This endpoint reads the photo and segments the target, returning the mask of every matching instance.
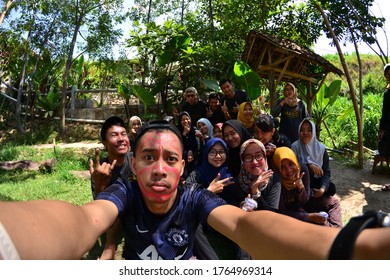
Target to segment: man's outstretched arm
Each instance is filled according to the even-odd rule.
[[[116,207],[113,203],[103,200],[94,201],[82,206],[78,206],[62,201],[40,200],[38,201],[16,202],[0,202],[0,221],[8,233],[14,244],[18,252],[21,259],[80,259],[95,243],[99,236],[113,224],[117,218],[118,212]]]
[[[255,259],[327,259],[332,245],[340,229],[332,228],[313,224],[301,221],[287,216],[264,210],[262,211],[246,212],[236,207],[228,205],[224,205],[216,208],[210,214],[208,218],[208,223],[215,229],[237,243]],[[373,229],[365,229],[358,237],[355,245],[353,259],[390,259],[390,228],[375,228]]]

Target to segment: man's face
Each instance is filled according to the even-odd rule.
[[[101,141],[106,148],[109,156],[122,156],[126,154],[129,150],[130,146],[130,143],[127,132],[125,128],[120,126],[112,126],[107,130],[106,135],[106,140]]]
[[[191,105],[195,105],[198,101],[198,94],[194,92],[187,92],[185,95],[186,101]]]
[[[228,81],[223,84],[222,84],[220,88],[227,98],[233,98],[235,94],[233,85],[232,84],[231,85]]]
[[[210,98],[208,101],[209,108],[214,111],[216,111],[218,109],[219,105],[220,105],[219,100],[218,98]]]
[[[179,181],[184,169],[184,161],[182,157],[182,148],[179,138],[172,132],[167,130],[161,131],[151,130],[144,134],[139,141],[136,152],[136,157],[131,159],[131,168],[136,177],[145,202],[150,210],[166,205],[171,206],[174,201]]]

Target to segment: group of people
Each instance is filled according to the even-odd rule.
[[[285,86],[284,97],[274,109],[274,116],[266,114],[251,117],[248,98],[244,91],[235,91],[231,81],[227,78],[219,83],[225,96],[209,95],[209,106],[192,108],[195,99],[200,103],[195,87],[185,90],[186,102],[175,123],[174,117],[142,123],[138,116],[129,120],[129,134],[122,119],[114,116],[107,119],[101,128],[101,140],[107,151],[107,157],[102,160],[98,149],[90,166],[93,201],[82,206],[56,201],[0,202],[0,258],[47,259],[79,258],[88,251],[99,237],[105,234],[106,243],[100,259],[113,259],[116,251],[116,237],[120,231],[124,237],[123,258],[128,259],[223,259],[220,247],[215,246],[215,240],[225,242],[222,250],[233,249],[228,259],[324,259],[343,243],[337,239],[343,226],[339,201],[334,196],[336,188],[331,181],[328,155],[324,145],[317,140],[314,125],[308,116],[302,101],[298,99],[295,87],[289,83]],[[390,229],[367,229],[361,233],[349,250],[351,258],[390,258]],[[242,207],[249,198],[255,205],[254,210],[247,210]],[[286,134],[280,131],[283,127],[288,130]],[[280,121],[275,120],[280,113]]]

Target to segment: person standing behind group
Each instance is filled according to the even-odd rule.
[[[251,102],[244,102],[239,105],[239,109],[238,113],[237,118],[245,127],[248,131],[251,136],[255,135],[254,134],[254,123],[255,123],[253,106]]]
[[[213,126],[218,123],[222,123],[226,121],[225,113],[222,111],[222,107],[220,101],[220,97],[218,93],[212,93],[208,95],[207,110],[207,118],[211,123]]]
[[[235,119],[232,119],[225,122],[222,127],[223,140],[227,143],[228,147],[228,167],[233,176],[234,177],[238,176],[241,167],[240,160],[240,148],[242,144],[247,140],[251,138],[250,134],[241,122]]]
[[[136,134],[138,130],[142,125],[142,121],[140,117],[136,116],[132,116],[129,121],[129,132],[130,147],[134,146],[134,142]]]
[[[93,198],[95,199],[97,195],[110,185],[116,182],[117,179],[127,180],[132,177],[130,166],[130,143],[123,119],[117,116],[113,116],[106,119],[101,129],[101,140],[107,152],[107,157],[100,159],[100,149],[95,149],[95,163],[91,159],[89,170],[91,177],[91,185]],[[116,222],[113,227],[108,230],[103,238],[104,249],[101,253],[100,259],[105,260],[114,259],[117,246],[117,237],[121,230],[120,223]]]
[[[379,124],[378,137],[378,150],[379,154],[386,157],[390,158],[390,64],[386,64],[384,67],[384,75],[388,83],[383,97],[382,113]],[[384,191],[390,191],[390,184],[384,184],[381,189]]]
[[[222,109],[225,114],[225,116],[227,120],[232,119],[237,119],[238,112],[239,108],[239,105],[244,102],[249,102],[250,100],[246,92],[244,91],[239,90],[235,90],[234,86],[231,80],[227,78],[220,80],[219,85],[221,89],[221,90],[224,94],[221,99]]]
[[[181,111],[186,111],[190,115],[192,123],[196,124],[199,119],[202,118],[206,118],[207,116],[207,106],[206,102],[200,99],[197,91],[195,87],[190,87],[185,90],[184,95],[185,99],[186,99],[182,106]]]
[[[302,100],[298,99],[298,95],[295,86],[291,83],[286,83],[283,90],[283,99],[279,101],[276,105],[272,110],[271,115],[276,118],[280,116],[280,126],[279,131],[288,137],[291,142],[292,143],[298,139],[298,127],[302,120],[308,117],[308,113],[305,105]]]

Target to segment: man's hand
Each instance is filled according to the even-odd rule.
[[[95,186],[95,195],[96,195],[101,192],[108,186],[111,179],[111,173],[115,166],[118,160],[114,160],[111,164],[109,163],[103,162],[105,163],[100,164],[100,149],[96,149],[95,152],[95,168],[92,158],[90,161],[90,166],[89,170],[91,177],[94,182]]]

